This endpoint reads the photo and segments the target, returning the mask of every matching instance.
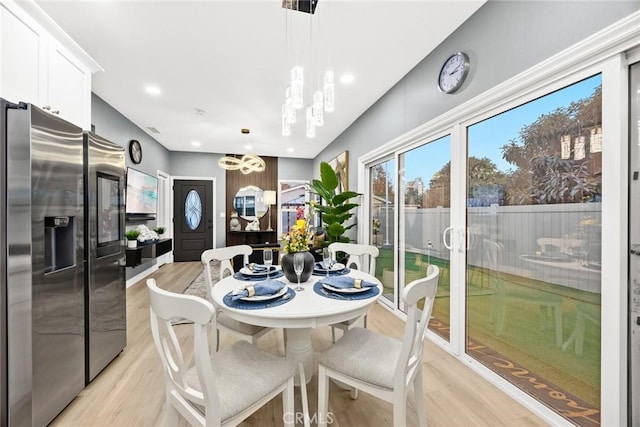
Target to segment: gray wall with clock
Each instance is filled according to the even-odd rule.
[[[95,94],[92,94],[92,123],[95,127],[95,132],[109,140],[124,147],[126,155],[126,166],[134,168],[149,175],[156,176],[159,169],[170,173],[170,151],[152,138],[145,132]],[[130,140],[137,140],[142,150],[142,161],[137,164],[132,161],[129,149]],[[155,264],[155,259],[133,268],[126,268],[127,279],[131,278]],[[157,225],[155,221],[143,221],[150,229]],[[142,222],[127,223],[127,228],[132,227]]]
[[[480,94],[622,18],[640,8],[640,1],[488,1],[472,16],[373,105],[332,143],[315,158],[313,171],[318,171],[320,161],[330,159],[347,149],[354,166],[349,168],[349,182],[357,186],[357,168],[354,163],[358,157]],[[443,93],[438,86],[438,79],[447,59],[457,52],[467,53],[470,63],[468,75],[458,90],[450,94]],[[341,96],[336,88],[336,100]],[[448,70],[453,73],[456,64]]]

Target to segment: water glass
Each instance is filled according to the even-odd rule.
[[[300,285],[301,273],[303,272],[304,266],[304,254],[299,252],[294,254],[293,261],[293,265],[295,274],[297,275],[298,283],[297,288],[296,286],[295,291],[302,291],[305,289]]]
[[[322,253],[324,266],[326,273],[327,278],[329,275],[329,271],[331,267],[331,261],[332,259],[331,252],[328,247],[324,247]]]
[[[269,278],[271,266],[273,263],[273,253],[271,249],[269,249],[263,251],[263,262],[264,264],[267,268],[267,281]]]

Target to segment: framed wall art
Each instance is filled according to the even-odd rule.
[[[348,190],[348,177],[349,173],[348,160],[348,151],[346,150],[328,162],[336,172],[339,182],[337,193],[343,192]]]

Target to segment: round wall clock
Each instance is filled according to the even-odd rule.
[[[440,90],[445,93],[453,93],[461,87],[467,76],[470,66],[469,57],[461,51],[450,56],[443,65],[440,71],[438,79],[438,86]]]
[[[130,157],[133,163],[137,164],[141,163],[142,159],[142,151],[141,144],[136,140],[131,140],[129,144],[129,151]]]

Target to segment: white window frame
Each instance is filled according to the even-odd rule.
[[[368,167],[386,157],[394,155],[422,141],[434,139],[443,129],[449,129],[452,137],[451,176],[451,225],[465,229],[465,190],[466,126],[598,73],[602,73],[603,101],[603,167],[602,258],[602,277],[603,289],[601,305],[602,316],[601,367],[601,425],[627,425],[627,411],[627,251],[628,123],[628,67],[630,63],[625,53],[640,46],[640,12],[636,12],[499,85],[358,158],[358,192],[365,192],[369,184]],[[445,345],[428,331],[428,337],[548,422],[554,425],[570,425],[567,421],[464,353],[465,302],[464,297],[464,251],[454,251],[451,255],[452,325],[450,346]],[[365,241],[369,233],[368,221],[362,221],[358,231],[358,241]],[[362,218],[369,218],[367,199],[357,211]],[[637,49],[630,53],[636,62],[638,56]]]

